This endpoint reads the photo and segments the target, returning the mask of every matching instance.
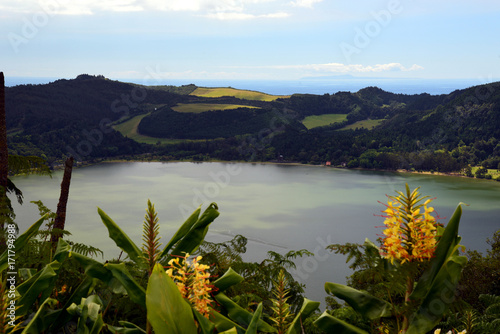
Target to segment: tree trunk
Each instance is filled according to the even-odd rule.
[[[61,184],[61,191],[56,214],[57,214],[54,222],[53,229],[57,229],[52,233],[51,240],[52,244],[57,244],[58,239],[62,237],[62,231],[65,227],[66,210],[69,194],[69,190],[71,178],[72,169],[74,160],[72,156],[66,160],[65,164],[65,168],[63,178]]]
[[[4,241],[3,236],[4,225],[7,220],[9,216],[8,200],[7,196],[8,178],[8,156],[7,139],[6,120],[5,97],[4,75],[3,72],[0,72],[0,203],[4,206],[8,206],[0,208],[1,215],[0,220],[0,232],[1,234],[0,239],[1,239],[0,243]]]

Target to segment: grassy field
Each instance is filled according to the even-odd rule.
[[[202,103],[198,103],[186,104],[180,103],[175,106],[171,108],[175,111],[185,113],[200,113],[211,110],[225,110],[236,109],[241,107],[250,108],[258,108],[258,107],[242,105],[228,104],[216,104]]]
[[[492,175],[493,180],[494,179],[498,179],[496,178],[500,177],[500,171],[499,171],[496,169],[488,169],[488,174]],[[472,173],[475,175],[476,172],[479,167],[472,167]]]
[[[339,129],[339,131],[346,130],[350,130],[350,129],[354,130],[357,128],[362,128],[371,130],[372,129],[377,126],[383,122],[383,119],[379,119],[377,120],[362,120],[346,126],[341,129]]]
[[[346,120],[347,114],[325,114],[323,115],[314,115],[306,117],[302,122],[306,127],[307,129],[311,129],[317,127],[324,126]]]
[[[273,101],[279,98],[287,98],[290,96],[283,96],[271,95],[259,92],[246,90],[242,90],[231,88],[205,88],[199,87],[194,91],[190,95],[205,97],[215,97],[230,96],[243,99],[263,101]]]
[[[122,123],[113,126],[114,129],[118,131],[123,135],[140,143],[153,144],[157,144],[159,141],[161,144],[174,143],[178,143],[186,140],[178,139],[156,138],[142,135],[137,132],[138,125],[143,118],[150,114],[144,114],[132,118]]]

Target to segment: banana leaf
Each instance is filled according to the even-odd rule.
[[[219,332],[219,334],[237,334],[238,332],[236,328],[237,327],[234,327],[230,329],[223,332]]]
[[[410,319],[410,325],[406,334],[414,334],[425,333],[432,330],[438,324],[442,317],[449,307],[456,299],[455,290],[461,275],[462,270],[467,261],[467,257],[458,255],[458,251],[459,245],[457,245],[454,251],[455,255],[450,256],[443,265],[429,288],[429,291],[419,308]]]
[[[67,323],[73,316],[67,312],[67,308],[71,306],[74,303],[81,301],[81,299],[87,297],[92,291],[94,287],[97,280],[86,275],[84,279],[74,291],[68,300],[60,310],[56,318],[52,321],[50,326],[47,332],[51,333],[55,332]]]
[[[98,212],[101,217],[102,221],[108,230],[110,238],[115,242],[117,246],[125,252],[129,257],[134,262],[141,267],[145,268],[146,264],[145,262],[143,253],[140,249],[116,223],[102,210],[98,207]]]
[[[369,334],[369,333],[352,325],[332,316],[325,311],[314,323],[318,328],[327,333],[344,334]]]
[[[113,292],[118,293],[123,292],[123,289],[117,288],[117,282],[120,282],[119,286],[124,288],[132,301],[146,308],[146,292],[133,278],[128,271],[124,263],[116,264],[103,264],[93,259],[77,253],[71,253],[71,256],[83,266],[85,273],[91,277],[98,279],[113,289]]]
[[[213,282],[213,284],[217,289],[218,292],[222,292],[229,288],[230,287],[239,283],[245,279],[231,268],[229,268],[220,278]]]
[[[45,333],[45,329],[50,325],[50,320],[47,314],[52,310],[49,308],[57,306],[58,301],[51,298],[47,298],[40,306],[37,311],[33,317],[23,330],[21,334],[38,334]]]
[[[258,323],[261,319],[262,311],[263,306],[261,301],[261,303],[259,303],[257,308],[253,315],[253,316],[249,325],[247,329],[246,334],[257,334],[258,324]]]
[[[215,325],[208,319],[201,314],[196,309],[192,308],[192,311],[201,331],[201,334],[213,334],[215,329]]]
[[[156,264],[149,279],[146,295],[147,315],[148,320],[151,324],[156,334],[170,334],[197,333],[197,331],[190,305],[184,299],[181,295],[176,285],[170,277],[166,274],[164,269],[160,264]]]
[[[231,320],[214,310],[210,313],[210,320],[215,326],[216,330],[220,333],[224,332],[231,333],[244,333],[245,329]]]
[[[40,227],[44,222],[47,215],[45,215],[36,222],[14,241],[14,249],[17,255],[25,247],[31,237],[33,237],[38,231]],[[0,256],[0,272],[2,272],[8,268],[8,248]]]
[[[67,310],[70,314],[79,316],[78,317],[77,331],[76,334],[99,334],[104,324],[100,310],[103,306],[102,302],[97,295],[93,295],[86,298],[82,298],[79,305],[74,304],[76,303],[71,304]]]
[[[450,252],[458,243],[458,230],[462,212],[461,203],[458,206],[449,221],[438,243],[435,251],[435,255],[432,259],[416,285],[414,290],[410,296],[410,299],[415,300],[424,298],[427,294],[432,283],[435,279],[438,273],[448,257],[450,256]]]
[[[191,229],[193,225],[197,222],[201,211],[201,207],[198,207],[198,209],[194,211],[191,215],[183,224],[177,231],[165,247],[159,257],[160,258],[167,256],[168,253],[173,246],[180,240],[185,237],[185,236]]]
[[[455,211],[444,231],[438,244],[436,249],[435,256],[430,262],[428,268],[423,274],[410,298],[415,299],[423,299],[417,311],[412,315],[407,333],[412,334],[430,331],[440,320],[442,316],[456,299],[455,290],[463,268],[467,262],[467,258],[458,254],[461,239],[458,235],[458,229],[462,211],[460,204]]]
[[[124,321],[119,321],[120,322],[118,323],[124,327],[117,327],[109,325],[110,324],[105,324],[105,328],[109,330],[109,331],[113,333],[134,334],[146,334],[146,331],[138,326],[132,323]]]
[[[18,303],[19,308],[15,313],[22,314],[26,314],[35,303],[38,300],[45,301],[51,294],[54,287],[61,264],[57,261],[55,261],[48,264],[34,276],[27,281],[21,284],[16,288],[20,296]]]
[[[219,293],[214,297],[218,303],[219,303],[224,307],[227,312],[228,316],[231,320],[235,321],[248,327],[252,320],[253,314],[248,311],[244,309],[229,298],[223,293]],[[259,331],[262,332],[273,333],[277,331],[274,328],[265,322],[260,318],[257,325]]]
[[[353,288],[340,284],[327,282],[325,285],[325,291],[335,296],[344,300],[356,311],[366,318],[373,320],[383,317],[391,316],[392,312],[392,305],[381,299],[375,297],[366,292],[357,290]]]
[[[168,257],[166,261],[167,262],[174,256],[183,256],[187,253],[192,254],[196,250],[203,240],[208,230],[209,226],[219,215],[218,208],[215,203],[211,203],[210,205],[204,212],[193,226],[177,244]]]
[[[301,308],[290,325],[286,333],[289,334],[301,334],[302,330],[301,325],[307,317],[308,317],[320,306],[320,302],[311,301],[305,297]]]

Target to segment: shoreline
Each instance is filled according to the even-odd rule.
[[[414,171],[403,169],[392,170],[384,169],[374,169],[355,167],[357,168],[350,168],[339,166],[331,166],[324,164],[304,164],[299,162],[271,161],[236,161],[214,160],[203,161],[185,160],[171,160],[165,161],[158,159],[134,159],[130,160],[124,159],[100,159],[100,161],[90,162],[78,162],[74,167],[78,168],[82,167],[86,167],[103,163],[116,163],[139,162],[151,162],[174,163],[184,162],[195,163],[235,163],[272,165],[293,166],[301,166],[316,167],[331,168],[347,170],[371,171],[404,174],[428,175],[439,176],[456,177],[499,182],[495,178],[489,179],[472,177],[468,177],[458,172],[454,172],[446,173],[442,172],[420,171]],[[64,169],[62,163],[59,167],[54,167],[54,170]]]

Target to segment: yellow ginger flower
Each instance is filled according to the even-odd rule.
[[[199,263],[203,258],[199,256],[189,261],[189,255],[187,252],[185,257],[175,258],[169,261],[169,268],[166,272],[175,282],[182,296],[199,312],[204,316],[208,318],[212,301],[210,294],[213,288],[209,280],[210,275],[207,271],[210,267],[206,265]]]
[[[411,194],[407,184],[407,193],[398,192],[399,196],[389,196],[388,204],[386,204],[386,210],[382,211],[386,228],[383,232],[385,236],[383,239],[382,251],[382,255],[391,260],[391,264],[395,260],[401,262],[423,261],[433,257],[436,245],[436,222],[435,217],[430,214],[434,211],[434,208],[426,206],[433,200],[429,199],[422,204],[418,203],[427,197],[422,197],[418,192],[418,187]]]

